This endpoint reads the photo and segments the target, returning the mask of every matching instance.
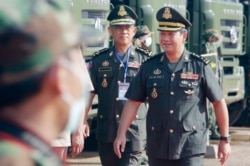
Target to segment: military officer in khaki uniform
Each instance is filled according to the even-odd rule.
[[[168,165],[181,166],[202,166],[206,149],[206,141],[208,129],[208,113],[206,105],[206,97],[212,102],[220,130],[221,140],[218,147],[218,158],[223,166],[231,151],[230,144],[228,112],[224,97],[217,80],[207,60],[198,55],[190,52],[185,49],[185,42],[187,38],[187,28],[191,26],[191,23],[175,10],[169,7],[163,7],[157,13],[157,18],[159,25],[160,44],[164,52],[154,56],[142,65],[139,72],[131,84],[125,96],[129,99],[124,108],[120,124],[114,144],[114,150],[118,157],[120,157],[126,143],[125,133],[132,120],[135,116],[140,103],[147,99],[149,103],[149,108],[147,116],[147,153],[150,166],[164,166]]]
[[[150,55],[150,52],[141,48],[137,48],[132,45],[132,39],[136,32],[136,27],[134,26],[137,16],[131,8],[125,5],[115,6],[107,18],[110,22],[109,32],[114,40],[114,46],[110,48],[106,48],[96,52],[92,60],[89,65],[90,74],[94,88],[94,90],[91,94],[89,105],[86,111],[88,113],[95,95],[96,93],[98,96],[98,108],[97,123],[96,136],[98,143],[98,149],[102,165],[105,166],[139,166],[139,160],[143,147],[143,141],[145,141],[146,135],[146,114],[147,109],[145,104],[141,104],[138,112],[132,122],[126,135],[126,142],[127,142],[125,150],[120,160],[113,151],[113,142],[115,139],[120,120],[121,113],[127,99],[124,96],[128,88],[130,83],[138,72],[141,65]]]

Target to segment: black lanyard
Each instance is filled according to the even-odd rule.
[[[42,153],[45,158],[46,161],[50,161],[48,162],[54,165],[52,166],[62,166],[64,165],[62,160],[59,157],[52,149],[47,143],[37,137],[33,134],[29,132],[24,130],[24,129],[9,122],[1,120],[0,123],[0,132],[5,132],[19,139],[28,145]]]

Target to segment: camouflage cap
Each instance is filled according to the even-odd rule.
[[[84,34],[80,33],[80,27],[74,20],[71,11],[71,7],[67,0],[25,0],[25,2],[22,0],[0,0],[0,75],[0,86],[17,82],[24,79],[33,74],[46,69],[50,66],[57,57],[80,42]]]
[[[138,38],[145,35],[149,34],[153,34],[152,33],[149,29],[147,25],[140,25],[142,26],[137,26],[137,31],[134,37],[137,38]]]
[[[223,37],[219,34],[219,31],[215,29],[207,29],[204,35],[205,40],[208,41],[210,37],[214,37],[215,38],[218,40],[219,40]]]

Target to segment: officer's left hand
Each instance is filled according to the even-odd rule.
[[[126,135],[117,135],[117,136],[113,144],[114,151],[115,153],[118,157],[119,158],[121,158],[121,153],[124,152],[126,143]]]
[[[220,141],[218,149],[218,157],[222,166],[223,166],[230,155],[231,153],[231,148],[230,143],[228,143],[224,141]]]
[[[80,129],[79,129],[74,133],[72,134],[71,139],[71,156],[74,157],[75,157],[81,153],[83,149],[84,145],[84,139],[83,132],[82,128]]]

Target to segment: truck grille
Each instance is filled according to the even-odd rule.
[[[94,18],[106,19],[106,11],[94,10],[82,10],[82,19],[96,19]]]

